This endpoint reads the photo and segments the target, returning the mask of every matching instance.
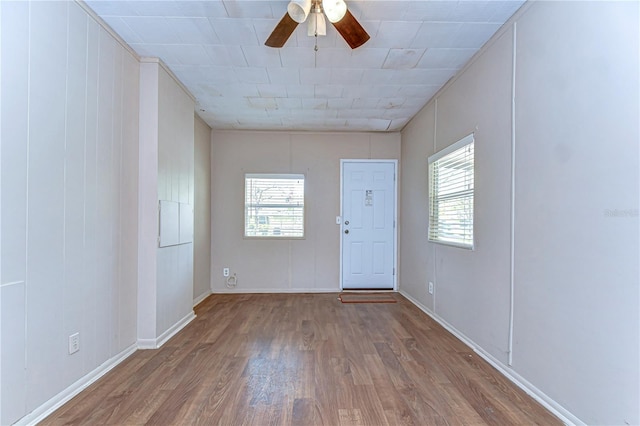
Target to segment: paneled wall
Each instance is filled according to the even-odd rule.
[[[211,156],[211,128],[196,115],[194,125],[194,190],[195,194],[194,201],[194,228],[196,232],[194,236],[194,284],[193,295],[195,304],[202,300],[211,293],[210,281],[211,273]]]
[[[637,2],[532,2],[516,15],[456,79],[448,84],[402,132],[400,290],[446,325],[571,422],[592,424],[638,424],[640,392],[639,219],[639,35]],[[475,249],[471,251],[428,243],[426,234],[428,223],[427,157],[474,131],[475,135]],[[427,294],[429,280],[435,283],[435,295]]]
[[[193,242],[158,248],[158,200],[171,201],[194,205],[194,101],[190,95],[174,78],[159,61],[149,59],[140,64],[141,84],[140,125],[140,220],[141,226],[139,256],[138,345],[147,349],[157,347],[194,317],[193,310]]]
[[[0,2],[1,64],[1,183],[2,211],[0,296],[1,300],[1,424],[10,424],[38,407],[105,362],[131,349],[136,341],[138,106],[138,61],[74,2]],[[68,336],[74,333],[80,333],[80,351],[68,354]]]
[[[339,291],[340,229],[334,220],[340,213],[340,159],[399,159],[400,137],[398,133],[381,134],[367,133],[299,133],[277,132],[214,131],[212,135],[212,259],[211,288],[215,292]],[[305,238],[301,240],[260,240],[243,238],[244,226],[244,173],[305,173]],[[229,267],[231,274],[237,274],[237,286],[232,289],[227,288],[222,273],[223,267]]]

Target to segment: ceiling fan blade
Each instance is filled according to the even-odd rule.
[[[345,15],[340,21],[333,23],[333,24],[336,29],[342,36],[352,49],[354,49],[360,46],[371,38],[361,25],[350,12],[348,9]]]
[[[286,42],[291,35],[297,27],[298,23],[292,19],[288,13],[285,14],[278,24],[276,26],[271,34],[264,44],[267,46],[277,48],[283,47]]]

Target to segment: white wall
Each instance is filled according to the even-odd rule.
[[[138,61],[74,2],[1,2],[1,75],[2,238],[1,313],[2,319],[1,424],[9,424],[29,413],[105,362],[130,349],[136,340],[136,330],[138,71]],[[80,352],[68,355],[68,335],[80,332]]]
[[[211,293],[210,283],[211,273],[211,154],[211,129],[201,118],[196,115],[194,125],[194,149],[195,153],[194,164],[194,228],[196,232],[194,236],[194,287],[193,291],[194,305],[202,300]]]
[[[402,133],[402,183],[400,275],[400,290],[450,327],[570,421],[592,424],[639,424],[640,358],[638,241],[639,167],[638,2],[533,2],[508,23],[501,35],[496,36],[467,69],[436,96]],[[476,139],[475,251],[468,251],[427,243],[427,156],[473,131]],[[435,297],[428,296],[426,284],[430,280],[436,283]],[[514,324],[511,343],[509,322],[512,307]],[[511,273],[513,265],[513,304],[511,304]],[[514,114],[512,119],[513,86],[515,90]]]
[[[158,201],[165,200],[194,205],[194,99],[157,59],[145,59],[140,66],[141,84],[140,125],[140,223],[138,325],[138,343],[140,347],[156,348],[193,318],[193,243],[158,248]]]
[[[339,291],[340,230],[334,219],[340,214],[340,159],[399,159],[400,137],[398,133],[385,134],[353,133],[313,133],[214,131],[212,135],[212,250],[212,261],[211,287],[214,292]],[[244,173],[305,173],[305,238],[301,240],[260,240],[243,238],[244,214]],[[222,267],[229,267],[232,274],[237,274],[238,283],[236,289],[227,289],[222,272]]]

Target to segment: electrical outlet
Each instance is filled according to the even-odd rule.
[[[79,341],[79,333],[75,333],[75,334],[70,335],[68,339],[68,348],[69,354],[72,354],[79,351],[80,347],[79,346],[80,342]]]
[[[223,267],[223,276],[225,277],[229,277],[230,273],[230,269],[225,267],[224,269]]]
[[[434,292],[434,286],[433,282],[429,282],[428,285],[428,290],[429,294],[433,294]]]

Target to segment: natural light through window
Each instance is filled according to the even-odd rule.
[[[429,228],[428,237],[430,241],[466,248],[473,249],[474,193],[474,138],[472,134],[428,158],[429,160]]]
[[[245,237],[298,238],[304,237],[304,175],[300,174],[245,174]]]

